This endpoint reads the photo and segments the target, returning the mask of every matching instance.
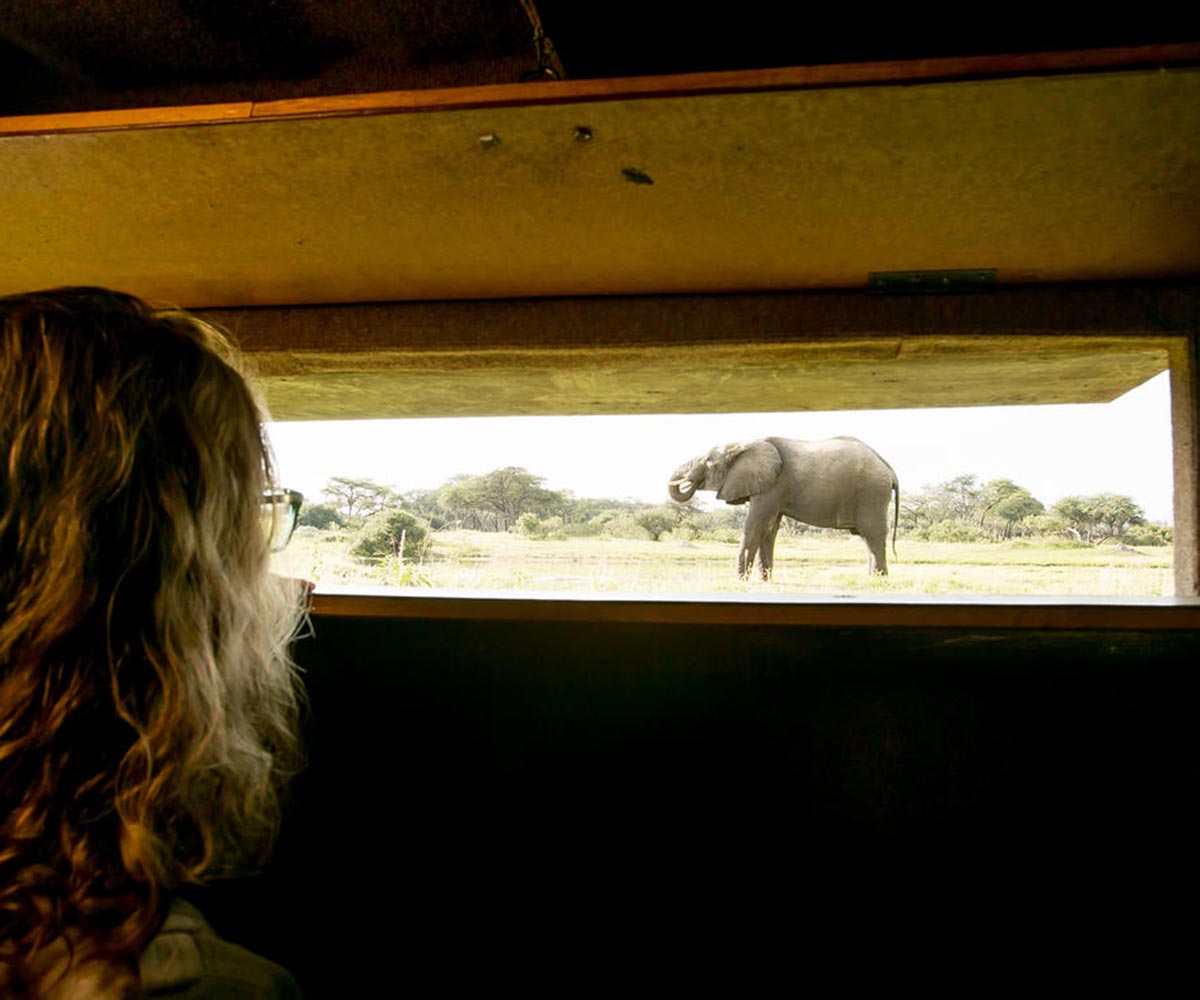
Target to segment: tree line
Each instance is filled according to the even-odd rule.
[[[1092,544],[1111,538],[1138,545],[1157,545],[1171,542],[1171,527],[1149,522],[1142,508],[1130,496],[1111,493],[1066,496],[1047,507],[1028,490],[1004,477],[983,483],[973,474],[963,474],[901,498],[900,532],[923,540],[946,541],[1003,540],[1018,537],[1061,537]]]
[[[357,531],[356,554],[370,556],[392,554],[413,556],[429,543],[430,533],[445,529],[517,532],[537,540],[603,536],[658,540],[668,534],[678,538],[709,538],[725,541],[736,541],[746,514],[742,506],[707,512],[694,505],[653,504],[627,499],[575,497],[571,492],[547,489],[544,479],[521,467],[505,467],[480,475],[458,475],[436,488],[399,492],[370,479],[331,477],[323,491],[322,502],[304,504],[297,523],[321,529],[334,527]]]
[[[357,532],[354,553],[370,557],[391,554],[413,558],[429,546],[431,532],[458,528],[492,532],[513,531],[539,539],[597,536],[654,539],[736,541],[745,519],[745,505],[705,511],[696,505],[575,497],[571,492],[547,489],[544,479],[523,468],[509,466],[480,475],[457,475],[436,488],[401,492],[369,479],[333,477],[326,484],[321,502],[304,504],[298,524],[319,528],[337,527]],[[1064,497],[1048,508],[1026,488],[1004,478],[982,482],[973,474],[964,474],[901,497],[899,534],[932,541],[969,541],[1054,536],[1092,544],[1111,537],[1137,545],[1166,544],[1171,538],[1170,526],[1149,524],[1142,510],[1130,497],[1111,493]],[[820,531],[785,518],[783,531],[790,533]]]

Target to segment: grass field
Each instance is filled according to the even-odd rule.
[[[798,535],[778,538],[773,580],[738,581],[735,574],[736,544],[713,542],[659,542],[611,539],[534,540],[513,534],[460,531],[435,533],[433,549],[421,563],[366,565],[347,554],[353,537],[342,532],[300,528],[286,551],[274,557],[275,572],[307,578],[321,585],[418,586],[454,590],[513,590],[608,592],[728,592],[854,594],[872,593],[1157,596],[1174,593],[1171,547],[1124,549],[1115,545],[1076,547],[1021,540],[998,543],[943,543],[900,540],[887,578],[867,579],[865,544],[851,536]]]

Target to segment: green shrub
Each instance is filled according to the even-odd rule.
[[[541,520],[533,512],[526,512],[519,517],[514,527],[517,532],[529,538],[539,540],[561,541],[567,538],[565,522],[561,516],[554,515]]]
[[[426,522],[410,512],[393,509],[373,514],[363,525],[351,550],[351,554],[369,559],[377,559],[388,556],[417,559],[423,556],[430,546]]]
[[[1069,527],[1067,522],[1060,514],[1052,512],[1045,512],[1024,517],[1019,523],[1023,534],[1046,537],[1058,536],[1069,537]]]
[[[534,512],[524,512],[517,520],[514,526],[516,532],[527,537],[536,538],[540,538],[544,536],[544,532],[541,520]]]
[[[1121,537],[1121,541],[1128,545],[1135,546],[1162,546],[1170,543],[1172,538],[1172,530],[1170,526],[1154,524],[1146,524],[1128,528]]]
[[[651,539],[657,541],[663,534],[672,530],[676,525],[676,510],[669,506],[663,505],[661,506],[644,508],[634,513],[633,518]]]
[[[603,528],[604,534],[609,537],[622,538],[638,540],[646,540],[651,538],[650,533],[629,514],[620,514],[606,521]]]
[[[1080,539],[1070,537],[1058,536],[1049,536],[1041,539],[1041,543],[1046,547],[1054,549],[1090,549],[1094,547],[1091,544]]]
[[[381,583],[387,586],[400,587],[431,587],[432,583],[429,577],[421,571],[422,567],[412,563],[406,563],[393,555],[383,556],[379,563],[378,578]]]
[[[306,526],[321,529],[326,529],[332,526],[340,527],[344,525],[344,520],[335,508],[326,504],[303,504],[297,518],[297,526]]]
[[[708,541],[729,544],[736,544],[740,543],[741,537],[741,532],[733,528],[718,528],[698,533],[696,540]]]
[[[992,535],[979,526],[966,521],[955,519],[948,519],[936,523],[930,526],[914,530],[909,537],[919,540],[938,542],[971,542],[992,540]]]
[[[583,523],[574,523],[568,524],[564,527],[563,532],[566,537],[571,538],[598,537],[603,533],[602,525],[594,520]]]

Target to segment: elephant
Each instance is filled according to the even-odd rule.
[[[673,501],[688,502],[697,490],[716,491],[718,498],[730,504],[750,503],[736,564],[742,579],[750,576],[757,555],[763,580],[771,576],[776,535],[783,515],[814,526],[847,529],[863,538],[869,550],[868,574],[887,575],[887,527],[889,500],[894,492],[896,509],[891,538],[894,553],[900,501],[898,477],[888,462],[864,442],[852,437],[841,436],[823,440],[797,440],[775,437],[722,445],[677,467],[667,486]]]

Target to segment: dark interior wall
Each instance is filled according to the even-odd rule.
[[[221,932],[290,966],[311,997],[385,988],[395,970],[386,962],[347,963],[343,956],[403,952],[411,967],[447,950],[515,947],[530,934],[594,939],[620,913],[620,923],[674,919],[696,906],[736,895],[749,907],[778,894],[796,899],[850,881],[869,893],[877,878],[919,874],[924,889],[1050,872],[1057,881],[1072,871],[1089,880],[1189,855],[1200,831],[1195,736],[1197,633],[851,629],[320,618],[297,649],[310,693],[309,766],[298,782],[277,857],[263,876],[210,889],[199,900]]]
[[[1056,11],[1044,4],[1022,13],[1009,2],[1003,17],[973,18],[887,9],[865,17],[859,8],[807,7],[800,27],[790,9],[770,0],[744,0],[736,8],[627,0],[346,0],[242,0],[235,4],[185,0],[107,0],[103,3],[49,3],[44,0],[7,0],[0,4],[0,114],[20,114],[284,98],[509,82],[542,77],[529,10],[533,10],[561,61],[541,52],[542,61],[574,80],[753,68],[1156,44],[1197,40],[1195,17],[1125,8],[1120,17],[1081,16],[1076,9]]]
[[[518,0],[338,0],[243,0],[235,4],[182,0],[117,0],[88,4],[45,3],[40,0],[6,0],[0,7],[0,114],[25,114],[314,97],[335,94],[516,82],[538,67],[529,18]]]

